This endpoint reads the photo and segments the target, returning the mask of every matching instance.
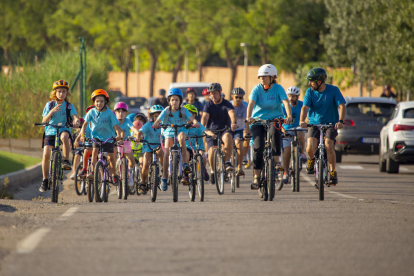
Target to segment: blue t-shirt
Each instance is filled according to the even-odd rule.
[[[167,124],[172,125],[170,124],[179,125],[186,124],[192,115],[191,114],[187,109],[183,108],[181,108],[182,118],[179,117],[180,111],[173,112],[169,112],[169,107],[166,107],[161,113],[158,118],[159,119],[161,120],[161,124],[165,124],[164,123],[165,116],[168,116]],[[174,128],[168,127],[168,128],[163,130],[163,134],[166,138],[170,138],[174,137]],[[187,129],[183,127],[182,127],[178,129],[178,133],[183,132],[187,133]],[[171,118],[169,114],[173,115]]]
[[[138,130],[143,133],[144,137],[144,140],[148,141],[150,143],[160,143],[161,129],[162,128],[156,128],[158,129],[152,128],[152,127],[154,123],[153,122],[149,122],[147,123]],[[142,151],[145,152],[151,152],[147,144],[143,144],[143,148]],[[152,147],[153,148],[156,146]]]
[[[260,83],[253,88],[251,93],[249,99],[255,101],[255,105],[252,113],[252,117],[256,118],[260,118],[264,120],[278,118],[283,117],[282,106],[282,101],[288,99],[284,89],[281,85],[277,84],[273,84],[271,88],[266,92],[264,90]]]
[[[203,134],[206,129],[203,125],[199,123],[200,127],[201,128],[190,128],[187,135],[190,137],[191,136],[199,136]],[[198,142],[198,146],[197,150],[203,150],[205,149],[204,145],[203,140],[202,138],[197,138]],[[191,144],[194,149],[195,149],[196,144],[196,140],[195,138],[191,138]],[[190,143],[188,139],[186,139],[186,144],[187,148],[191,150]]]
[[[114,126],[119,124],[118,120],[113,112],[108,108],[104,112],[99,112],[95,107],[86,114],[84,118],[86,122],[91,122],[92,138],[97,139],[104,141],[112,137],[115,137],[116,135],[114,128]]]
[[[120,125],[120,128],[124,131],[125,135],[124,135],[126,139],[130,134],[131,132],[130,130],[132,126],[133,128],[133,123],[127,118],[125,118],[123,123],[124,124]]]
[[[209,118],[206,127],[211,130],[218,130],[223,129],[226,127],[230,127],[231,125],[231,120],[229,114],[228,115],[229,110],[234,110],[234,108],[232,104],[228,101],[224,99],[223,99],[221,103],[220,104],[216,104],[211,100],[204,105],[203,113],[204,112],[205,112],[209,114]]]
[[[308,88],[305,95],[303,105],[309,107],[309,112],[308,116],[310,124],[327,124],[331,123],[336,124],[339,120],[338,106],[345,103],[345,100],[340,91],[338,87],[332,85],[326,84],[326,88],[323,92],[319,92],[312,89],[313,88]]]
[[[67,103],[65,100],[64,102],[61,106],[59,111],[52,115],[51,119],[48,124],[53,124],[55,125],[59,123],[63,123],[63,124],[67,122],[66,111],[66,107]],[[56,135],[56,128],[55,128],[48,126],[45,129],[45,135]],[[48,115],[51,110],[51,109],[49,109],[50,102],[47,102],[42,115],[44,117]],[[77,114],[75,107],[71,103],[69,107],[70,115],[71,117]],[[60,133],[65,130],[69,132],[70,134],[70,129],[68,128],[60,128]],[[56,102],[52,109],[57,105],[57,103]]]
[[[234,106],[235,113],[236,115],[237,123],[238,129],[237,127],[236,131],[243,130],[245,129],[245,120],[247,116],[247,110],[248,104],[243,101],[241,105],[237,107]],[[233,105],[233,101],[229,101],[232,103]]]
[[[299,126],[300,116],[301,111],[303,104],[303,102],[302,101],[298,101],[296,106],[294,107],[291,105],[290,104],[292,115],[292,123],[288,125],[287,124],[283,124],[283,127],[287,130],[294,128]],[[285,109],[283,105],[282,107],[283,113],[284,114],[284,118],[286,118],[287,114]]]

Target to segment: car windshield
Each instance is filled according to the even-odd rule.
[[[142,97],[139,97],[135,98],[121,98],[119,101],[125,102],[130,108],[138,108],[142,106],[145,103],[146,99]]]
[[[414,118],[414,110],[412,107],[411,109],[407,109],[403,110],[403,118],[412,119]]]
[[[351,103],[346,106],[346,115],[351,116],[375,117],[389,117],[393,111],[395,107],[395,104],[381,103]]]

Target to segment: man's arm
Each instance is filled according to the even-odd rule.
[[[290,124],[292,121],[292,114],[290,105],[288,101],[289,100],[284,100],[282,101],[285,108],[286,113],[286,117],[285,122],[286,124]]]
[[[307,127],[307,123],[305,121],[308,114],[309,107],[304,105],[301,110],[300,119],[300,127],[305,128]]]
[[[228,110],[228,113],[231,120],[231,130],[234,131],[237,129],[237,122],[236,115],[234,109],[230,109],[232,110]]]
[[[207,123],[209,119],[209,113],[205,112],[204,111],[201,119],[201,123],[203,126],[207,126]]]
[[[345,119],[346,109],[345,104],[340,104],[339,107],[339,119],[340,121],[344,121]],[[341,122],[338,122],[337,124],[336,122],[335,129],[341,129],[343,128],[343,124]]]

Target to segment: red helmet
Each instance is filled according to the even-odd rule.
[[[96,105],[91,105],[86,108],[86,112],[87,114],[89,110],[96,107],[94,106]]]
[[[207,88],[206,88],[202,91],[202,95],[205,96],[210,94],[210,91],[209,93]]]
[[[196,93],[195,89],[191,87],[189,87],[186,89],[186,93],[192,92]]]
[[[80,116],[79,121],[81,126],[84,124],[85,120],[81,117]]]

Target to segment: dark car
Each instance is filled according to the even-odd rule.
[[[127,104],[128,106],[128,113],[134,113],[143,112],[144,108],[144,103],[146,102],[146,98],[144,97],[118,97],[115,99],[115,103],[119,102],[123,102]]]
[[[343,154],[351,154],[374,155],[379,153],[380,133],[381,129],[388,120],[394,109],[397,103],[394,99],[390,98],[362,97],[346,97],[346,118],[344,128],[338,131],[338,135],[336,139],[335,149],[336,155],[336,162],[341,162]]]

